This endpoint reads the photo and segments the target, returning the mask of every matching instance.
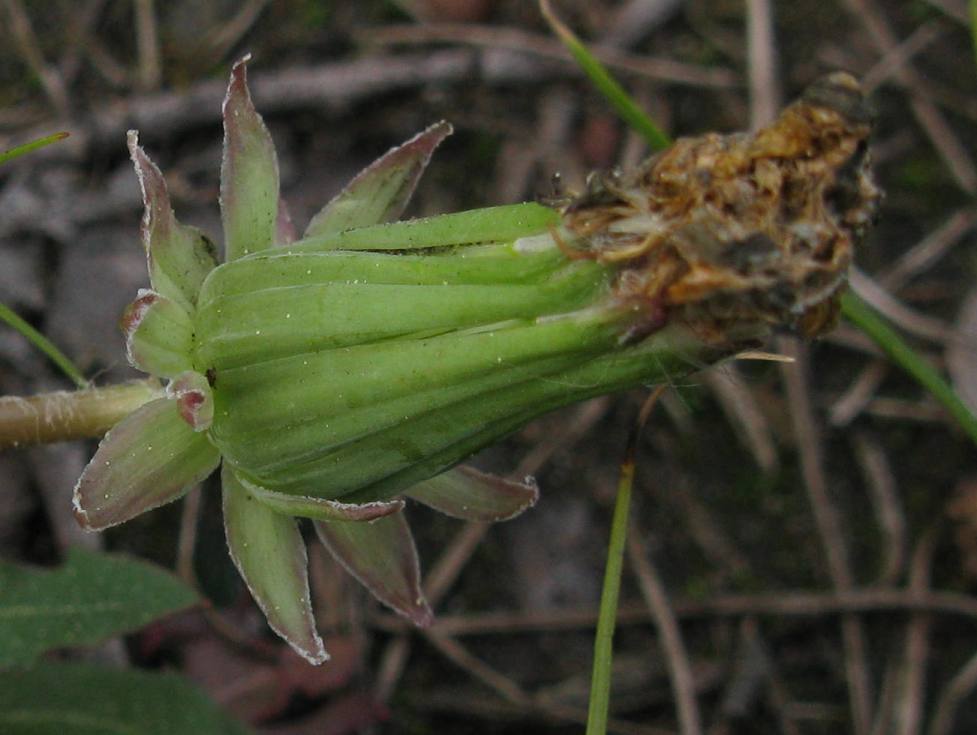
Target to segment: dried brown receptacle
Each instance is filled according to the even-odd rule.
[[[881,195],[871,176],[867,143],[872,118],[858,82],[849,74],[838,72],[816,81],[771,124],[752,134],[708,135],[681,139],[627,175],[616,172],[591,177],[588,191],[564,207],[567,246],[579,256],[622,265],[615,288],[615,296],[648,312],[649,332],[659,323],[676,318],[686,321],[707,341],[727,342],[729,327],[752,319],[792,325],[804,336],[813,337],[833,325],[838,309],[837,298],[856,246],[875,217]]]

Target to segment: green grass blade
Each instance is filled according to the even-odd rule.
[[[69,132],[60,132],[24,144],[2,152],[0,152],[0,165],[20,156],[69,137]]]
[[[606,733],[609,710],[612,671],[613,641],[619,597],[635,467],[633,454],[630,450],[621,468],[614,510],[597,627],[594,646],[594,656],[586,735],[602,735]]]
[[[0,320],[5,322],[31,342],[34,346],[47,356],[58,368],[80,388],[88,388],[88,382],[77,367],[49,340],[4,304],[0,303]]]
[[[849,291],[842,296],[842,312],[846,318],[873,340],[892,360],[906,371],[940,402],[956,420],[973,441],[977,444],[977,417],[938,373],[916,352],[904,342],[892,327],[873,309],[853,292]]]
[[[670,145],[671,140],[641,108],[604,66],[587,48],[580,40],[554,13],[548,0],[540,0],[540,8],[550,26],[567,48],[581,68],[589,77],[596,87],[606,98],[624,121],[642,136],[653,150],[660,150]]]

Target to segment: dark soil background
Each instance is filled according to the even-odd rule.
[[[938,406],[854,330],[842,324],[829,338],[805,347],[786,337],[769,348],[798,358],[790,365],[739,362],[673,386],[643,435],[617,646],[613,733],[972,733],[977,723],[977,450]],[[141,204],[124,143],[130,127],[165,172],[180,219],[218,233],[219,108],[231,62],[250,50],[253,95],[278,145],[285,196],[300,226],[357,171],[385,150],[442,117],[456,125],[422,183],[410,214],[429,214],[546,196],[556,171],[570,190],[592,169],[633,164],[647,153],[565,58],[532,2],[516,0],[314,1],[0,0],[0,149],[61,129],[72,138],[0,170],[0,298],[47,334],[102,385],[130,377],[117,324],[121,309],[147,281],[138,233]],[[517,476],[534,473],[544,492],[539,506],[513,522],[489,528],[453,522],[419,507],[409,509],[439,623],[415,632],[375,604],[311,543],[312,593],[332,661],[316,670],[296,658],[267,629],[227,558],[214,486],[103,535],[83,534],[70,515],[70,491],[93,447],[82,443],[0,454],[0,555],[51,564],[72,544],[128,551],[197,578],[218,607],[223,625],[195,610],[87,655],[119,665],[179,669],[230,711],[267,733],[578,733],[585,719],[592,643],[613,496],[626,435],[645,393],[592,401],[540,420],[478,458],[479,465]],[[949,371],[959,390],[977,405],[977,249],[973,230],[977,217],[977,72],[963,0],[560,0],[557,11],[585,38],[599,45],[632,92],[674,135],[745,129],[766,119],[821,73],[842,67],[864,79],[880,115],[874,145],[878,177],[887,194],[879,225],[859,254],[860,291],[888,314],[922,353]],[[0,327],[0,394],[70,387],[20,335]],[[702,729],[681,725],[677,704],[697,709]]]

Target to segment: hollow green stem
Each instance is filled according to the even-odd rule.
[[[164,394],[155,378],[102,388],[88,388],[76,391],[61,391],[26,397],[8,396],[0,397],[0,449],[26,445],[98,437],[143,404]]]
[[[612,671],[613,643],[619,596],[635,466],[633,454],[631,452],[622,465],[615,504],[595,641],[591,690],[586,735],[603,735],[606,731],[609,709]]]
[[[917,353],[911,349],[885,321],[879,314],[853,292],[846,292],[842,298],[842,312],[846,318],[872,339],[889,357],[907,372],[939,401],[957,421],[972,440],[977,444],[977,417],[933,368]]]
[[[86,388],[89,384],[80,371],[67,356],[63,353],[48,339],[4,304],[0,303],[0,320],[5,322],[21,334],[43,353],[68,377],[75,383],[78,388]]]

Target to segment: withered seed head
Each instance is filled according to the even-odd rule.
[[[686,321],[705,339],[723,343],[737,323],[760,321],[793,327],[806,336],[815,336],[833,324],[838,298],[855,247],[874,218],[881,195],[871,177],[867,145],[872,117],[857,81],[847,73],[834,73],[817,81],[772,123],[753,134],[740,133],[683,138],[627,176],[615,173],[590,180],[588,192],[566,206],[563,211],[571,245],[584,257],[621,264],[615,294],[626,303],[645,308],[651,323],[661,323],[661,314]]]

